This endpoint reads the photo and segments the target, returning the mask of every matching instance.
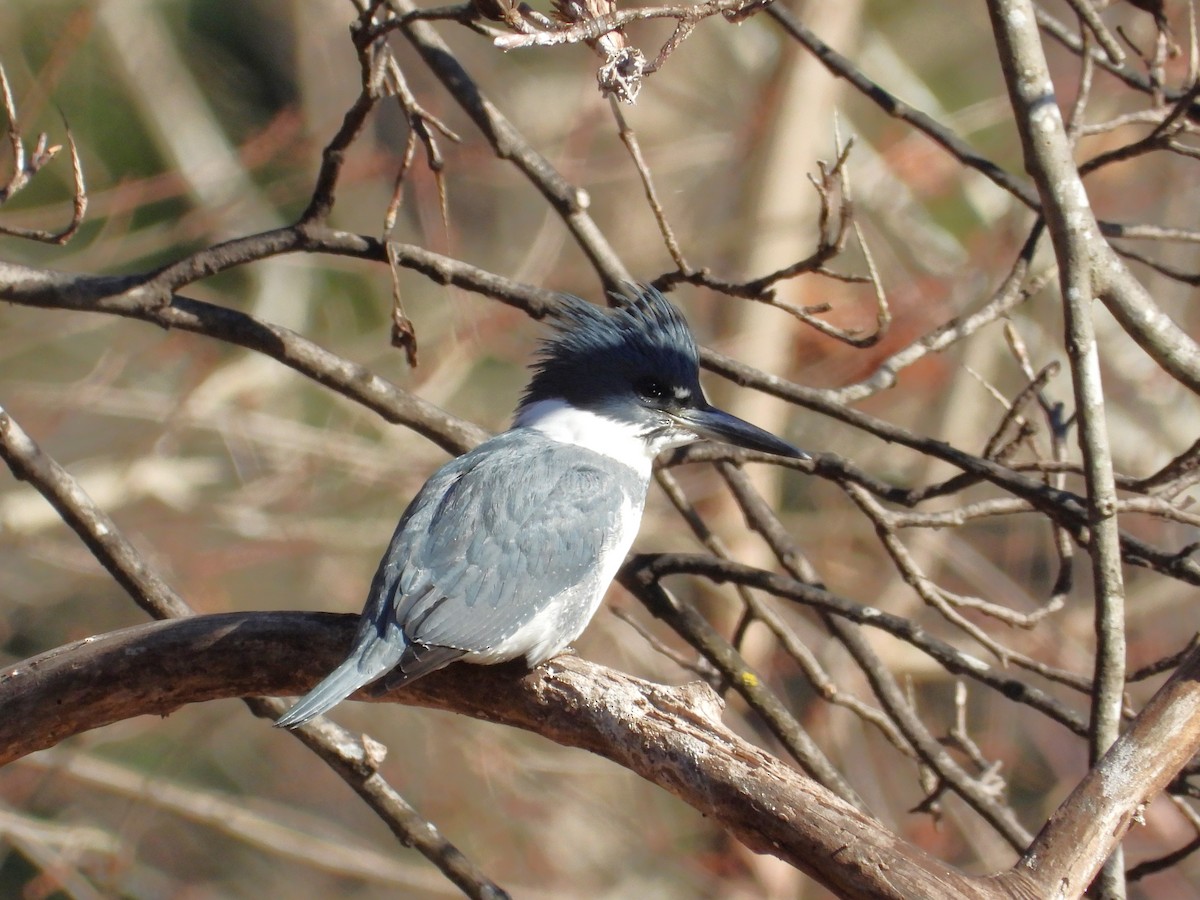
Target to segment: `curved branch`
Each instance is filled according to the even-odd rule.
[[[1144,808],[1192,758],[1200,745],[1200,651],[1193,647],[1179,668],[1137,716],[1133,724],[1088,773],[1038,835],[1015,871],[1026,870],[1041,883],[1054,886],[1056,897],[1080,896],[1095,874],[1088,861],[1102,858],[1140,818]]]
[[[673,793],[722,825],[753,849],[782,857],[846,897],[1008,897],[983,879],[969,877],[903,841],[808,778],[728,730],[719,720],[720,700],[702,683],[671,687],[652,684],[573,657],[561,657],[519,678],[520,667],[454,666],[384,698],[418,706],[441,708],[535,732],[559,743],[601,754]],[[185,704],[226,697],[301,692],[337,663],[353,635],[357,616],[286,612],[222,614],[151,623],[75,642],[0,672],[0,765],[77,733],[141,714],[166,715]]]
[[[600,754],[665,789],[714,819],[754,850],[777,855],[846,897],[1025,898],[1078,895],[1100,862],[1134,822],[1137,813],[1200,747],[1200,650],[1196,650],[1147,705],[1133,725],[1057,811],[1016,867],[985,878],[967,876],[902,840],[819,785],[732,733],[720,721],[721,701],[700,682],[674,687],[656,685],[568,655],[522,675],[519,663],[494,667],[454,666],[377,699],[449,710],[537,733],[559,743]],[[72,735],[141,714],[166,715],[185,704],[227,697],[301,692],[340,660],[357,624],[357,616],[316,613],[279,612],[209,615],[145,624],[68,644],[0,672],[0,765]],[[382,753],[361,754],[364,773],[378,767]]]

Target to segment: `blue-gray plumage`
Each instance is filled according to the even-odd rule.
[[[636,299],[612,313],[568,296],[553,316],[560,331],[544,343],[511,428],[442,467],[423,487],[403,514],[373,581],[353,647],[345,661],[276,723],[291,728],[329,709],[356,690],[377,680],[387,690],[455,662],[498,663],[522,657],[533,667],[562,652],[586,627],[637,534],[654,458],[662,450],[708,437],[799,459],[806,454],[758,428],[708,405],[699,384],[697,346],[681,314],[658,292],[645,287]]]

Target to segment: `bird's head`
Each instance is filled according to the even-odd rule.
[[[698,353],[694,338],[680,311],[655,289],[643,286],[635,298],[609,312],[578,298],[566,296],[552,315],[557,332],[542,345],[530,380],[517,411],[517,425],[564,425],[571,416],[586,417],[592,442],[601,438],[608,422],[613,440],[641,440],[645,455],[651,459],[662,450],[705,438],[792,458],[806,459],[809,455],[758,427],[708,404],[700,384]]]

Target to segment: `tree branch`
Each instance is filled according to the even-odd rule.
[[[538,733],[561,744],[603,755],[672,793],[715,820],[755,851],[775,854],[847,897],[1006,897],[1014,894],[992,890],[987,880],[966,876],[900,839],[817,784],[731,732],[720,721],[721,702],[709,687],[696,683],[675,687],[658,686],[573,657],[560,657],[520,678],[520,664],[496,667],[454,666],[383,698],[423,707],[445,709]],[[357,616],[286,612],[209,615],[147,624],[76,642],[0,671],[0,765],[78,733],[138,715],[166,715],[185,704],[226,697],[302,693],[341,659],[356,627]],[[361,763],[364,775],[381,761],[367,758]]]
[[[846,897],[931,898],[1076,897],[1096,866],[1134,822],[1138,809],[1152,798],[1200,747],[1200,652],[1196,650],[1143,711],[1128,732],[1062,805],[1015,868],[988,878],[968,877],[900,839],[823,788],[728,730],[720,721],[721,700],[701,682],[674,687],[653,684],[574,657],[560,657],[522,676],[520,663],[494,667],[454,666],[375,700],[448,710],[537,733],[558,743],[600,754],[653,782],[717,821],[753,849],[781,857]],[[280,612],[209,615],[146,624],[78,641],[0,671],[0,765],[73,735],[137,715],[167,715],[184,704],[228,697],[303,692],[341,659],[354,634],[357,616]],[[382,758],[368,753],[360,762],[363,773],[377,772]]]

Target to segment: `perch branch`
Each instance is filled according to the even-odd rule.
[[[387,700],[446,709],[532,731],[560,743],[602,755],[661,786],[717,821],[752,849],[781,857],[847,897],[1033,897],[995,890],[988,879],[968,877],[902,840],[813,781],[734,734],[720,723],[720,701],[706,685],[659,686],[572,657],[561,657],[521,677],[521,666],[455,666],[386,696]],[[284,612],[210,615],[151,623],[76,642],[0,671],[0,764],[57,743],[72,734],[138,715],[166,715],[185,704],[225,697],[302,693],[341,659],[357,624],[356,616]],[[365,776],[378,761],[368,756],[358,763]]]

